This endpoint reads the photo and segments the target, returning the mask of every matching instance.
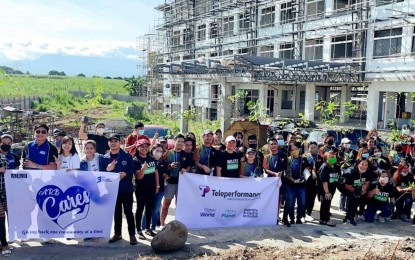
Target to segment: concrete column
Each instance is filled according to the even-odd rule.
[[[221,84],[220,89],[221,87],[221,93],[220,98],[222,106],[220,110],[219,112],[218,110],[218,119],[221,120],[221,128],[223,132],[224,133],[229,127],[231,123],[231,118],[232,114],[231,107],[232,109],[231,103],[228,98],[231,94],[231,85],[227,83],[226,84],[226,79],[224,79]]]
[[[351,101],[351,86],[342,86],[341,93],[340,112],[340,122],[342,123],[349,122],[349,116],[345,115],[347,113],[345,113],[347,109],[345,105],[344,107],[345,102]]]
[[[413,104],[411,95],[408,91],[408,93],[406,93],[406,99],[405,112],[410,112],[411,114],[411,116],[414,111],[413,110]]]
[[[395,119],[396,108],[395,97],[396,92],[386,92],[385,108],[385,117],[383,118],[384,124],[385,129],[387,124],[389,120],[390,119]]]
[[[306,119],[313,121],[314,121],[314,119],[315,113],[314,115],[315,109],[315,96],[316,88],[315,84],[309,83],[306,84],[305,95],[305,107],[304,112]]]
[[[374,88],[369,87],[368,91],[367,104],[367,110],[366,129],[368,130],[375,129],[377,128],[378,110],[379,95],[379,91],[376,91],[372,89]]]
[[[180,114],[181,112],[180,121],[180,132],[184,134],[188,132],[188,121],[184,119],[183,115],[184,111],[188,109],[189,107],[189,93],[185,91],[184,81],[183,83],[182,81],[181,88],[181,101]]]

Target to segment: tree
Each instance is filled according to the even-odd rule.
[[[137,77],[136,79],[134,75],[133,77],[127,78],[124,80],[128,82],[124,85],[124,88],[128,90],[131,96],[147,97],[147,87],[144,86],[145,82],[145,81],[143,77]]]
[[[56,76],[59,76],[59,72],[55,70],[50,70],[52,71],[49,71],[48,75],[54,76],[58,75]]]
[[[79,77],[86,77],[83,73],[80,73],[76,76]]]

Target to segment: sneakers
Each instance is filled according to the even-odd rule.
[[[135,235],[130,235],[130,245],[136,245],[138,243],[136,238]]]
[[[389,217],[385,217],[383,218],[385,222],[390,222],[391,220],[391,218]],[[415,223],[415,222],[414,221],[414,223]]]
[[[282,221],[285,226],[290,227],[291,225],[289,221],[287,220],[289,219],[283,219]]]
[[[305,219],[305,221],[314,221],[315,219],[310,215],[306,214]]]
[[[142,240],[146,240],[146,239],[142,231],[138,231],[137,234],[139,239]]]
[[[352,217],[350,218],[349,219],[349,223],[353,225],[354,226],[358,225],[357,224],[354,218]]]
[[[153,231],[154,230],[146,230],[145,233],[147,235],[153,237],[156,235]]]
[[[386,218],[381,217],[379,214],[376,215],[377,219],[376,220],[380,223],[385,223],[386,222]]]
[[[337,225],[335,224],[329,220],[330,221],[324,221],[320,220],[319,223],[322,225],[326,225],[331,227],[335,227]]]
[[[399,216],[399,219],[405,222],[409,222],[410,221],[407,217],[407,216],[403,214]]]
[[[121,235],[115,235],[107,242],[110,243],[114,243],[122,239]]]

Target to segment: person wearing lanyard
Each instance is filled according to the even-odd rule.
[[[34,134],[35,140],[31,141],[24,147],[22,155],[23,163],[23,169],[42,170],[56,170],[57,166],[55,162],[55,157],[58,157],[58,152],[56,147],[47,140],[49,128],[46,124],[37,124],[34,128]]]
[[[187,157],[187,153],[183,150],[185,137],[181,133],[175,137],[175,141],[174,148],[166,152],[163,159],[167,162],[168,166],[167,172],[163,176],[166,184],[165,187],[164,199],[162,207],[161,214],[160,218],[161,226],[165,226],[165,221],[167,216],[169,207],[173,198],[176,197],[176,203],[177,201],[177,196],[179,177],[179,173],[189,172],[190,168],[189,166],[191,158]]]
[[[194,153],[193,158],[194,162],[198,169],[197,173],[207,175],[211,174],[216,165],[216,157],[218,153],[217,149],[212,149],[213,139],[213,133],[211,130],[207,129],[208,130],[204,130],[202,138],[203,138],[203,144],[197,147]]]
[[[84,152],[85,156],[82,159],[80,163],[80,170],[83,171],[99,171],[99,161],[104,156],[97,153],[96,152],[96,145],[95,141],[91,140],[87,140],[84,146]]]
[[[288,159],[286,154],[279,150],[279,144],[277,139],[273,137],[268,140],[268,145],[270,152],[269,154],[265,155],[263,162],[263,168],[265,173],[270,177],[281,177],[287,169],[287,163]],[[289,213],[291,202],[291,194],[286,182],[288,181],[284,178],[280,178],[282,183],[280,190],[280,197],[279,195],[280,200],[278,206],[278,213],[279,211],[279,205],[281,204],[281,200],[285,200],[284,209],[284,215]],[[289,227],[291,225],[286,218],[284,224]],[[284,141],[282,139],[281,145]]]
[[[80,169],[80,159],[75,147],[74,139],[73,138],[69,136],[65,136],[62,140],[61,146],[59,149],[59,157],[55,157],[55,163],[57,164],[57,168],[60,169],[66,169],[67,171]]]
[[[5,134],[0,137],[0,152],[5,156],[8,161],[7,169],[18,169],[20,165],[20,161],[18,156],[15,154],[11,152],[12,142],[13,144],[13,138],[10,134]]]
[[[240,177],[261,177],[262,175],[262,166],[257,164],[259,163],[258,162],[255,149],[251,148],[248,148],[246,153],[245,155],[246,159],[241,163],[240,172]]]

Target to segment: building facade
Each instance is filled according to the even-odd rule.
[[[415,92],[415,60],[415,1],[410,0],[254,0],[167,0],[165,4],[155,7],[161,16],[156,35],[157,40],[147,55],[149,89],[156,88],[159,96],[156,101],[162,104],[164,112],[179,114],[190,106],[196,108],[201,120],[221,119],[224,123],[222,128],[226,129],[235,110],[240,114],[248,113],[246,106],[248,101],[261,101],[269,117],[297,117],[300,112],[310,119],[319,118],[319,113],[314,109],[315,103],[321,100],[333,100],[341,104],[351,100],[360,105],[366,119],[366,128],[383,127],[389,119],[398,118],[413,112],[410,92]],[[227,98],[241,91],[246,95],[234,104]],[[348,76],[330,80],[330,72]],[[341,105],[339,111],[342,121],[348,121]],[[322,76],[318,78],[301,76],[314,74]],[[285,74],[275,78],[276,73]],[[253,77],[260,73],[262,77]],[[257,58],[249,59],[244,56]]]

